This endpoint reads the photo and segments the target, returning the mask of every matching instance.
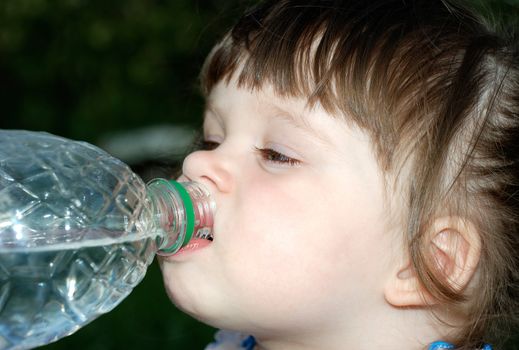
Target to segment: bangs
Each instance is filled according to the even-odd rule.
[[[246,13],[237,24],[212,51],[207,59],[201,74],[201,86],[203,94],[208,94],[216,83],[222,80],[228,82],[235,76],[240,87],[258,89],[268,83],[279,96],[306,98],[310,105],[318,102],[331,114],[349,115],[358,125],[372,131],[383,119],[373,120],[374,116],[385,117],[409,106],[410,96],[414,104],[423,107],[430,96],[418,96],[418,93],[427,94],[433,88],[443,89],[442,82],[423,90],[425,77],[431,77],[438,67],[453,64],[451,59],[443,59],[445,52],[452,56],[452,47],[439,40],[449,32],[462,36],[458,21],[453,21],[445,6],[439,6],[437,1],[416,1],[420,6],[406,5],[401,1],[378,1],[369,6],[361,1],[302,1],[300,6],[289,5],[284,1],[271,1]]]

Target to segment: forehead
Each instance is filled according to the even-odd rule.
[[[230,82],[221,81],[216,84],[210,92],[206,99],[206,110],[218,116],[222,119],[225,114],[230,114],[234,112],[241,113],[241,112],[252,113],[264,118],[271,118],[288,123],[302,129],[311,129],[317,116],[322,117],[332,118],[333,116],[326,113],[320,104],[309,104],[306,98],[298,97],[280,96],[272,86],[268,84],[264,84],[261,88],[248,88],[243,86],[239,86],[236,79],[232,79]]]
[[[318,104],[310,105],[305,98],[297,96],[283,96],[279,94],[271,84],[266,83],[259,87],[252,87],[240,85],[235,77],[229,81],[222,80],[215,85],[206,97],[206,105],[208,109],[224,109],[228,105],[240,106],[274,113],[277,112],[283,112],[290,115],[288,117],[304,121],[308,118],[307,115],[313,111],[320,108]]]

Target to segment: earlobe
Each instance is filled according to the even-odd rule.
[[[428,259],[431,263],[431,268],[439,280],[452,290],[459,293],[468,285],[477,269],[481,250],[481,242],[479,233],[473,224],[455,216],[440,218],[434,221],[424,247]],[[431,306],[438,302],[423,286],[409,259],[405,259],[395,270],[385,288],[385,297],[387,302],[396,307]]]

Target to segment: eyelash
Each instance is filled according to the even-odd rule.
[[[265,161],[277,164],[291,166],[296,166],[302,163],[301,161],[290,157],[283,154],[270,148],[261,148],[255,147],[255,150]],[[215,149],[220,145],[217,142],[211,141],[202,140],[199,145],[198,150],[210,151]]]
[[[287,156],[281,153],[269,148],[261,148],[255,147],[256,152],[261,155],[263,159],[269,162],[278,164],[282,165],[295,166],[301,164],[301,161]]]
[[[219,143],[218,142],[203,140],[204,139],[197,141],[196,149],[199,150],[207,151],[211,151],[215,149],[219,146]]]

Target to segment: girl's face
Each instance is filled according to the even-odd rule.
[[[303,100],[278,97],[269,89],[252,92],[238,87],[233,80],[228,85],[219,82],[208,97],[204,126],[205,149],[190,154],[185,160],[181,180],[192,180],[205,184],[214,196],[217,206],[214,229],[214,241],[206,247],[185,252],[160,260],[168,294],[180,308],[207,323],[222,328],[240,330],[254,334],[302,334],[346,326],[350,320],[368,318],[372,309],[383,302],[383,287],[389,273],[393,235],[388,231],[383,182],[368,136],[356,128],[350,127],[339,117],[331,116],[319,106],[309,109]]]

